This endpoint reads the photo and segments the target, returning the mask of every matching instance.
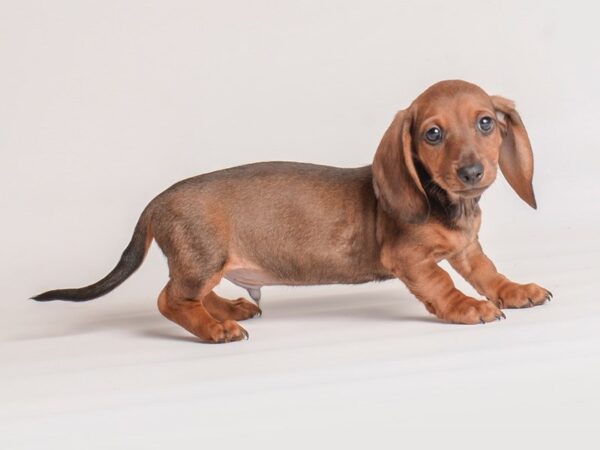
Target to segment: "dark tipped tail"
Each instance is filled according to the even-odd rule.
[[[152,237],[149,227],[148,213],[145,210],[137,224],[132,238],[129,244],[122,254],[121,258],[116,266],[109,274],[99,281],[91,285],[82,288],[74,289],[60,289],[48,291],[31,298],[34,300],[41,301],[61,300],[74,301],[78,302],[91,300],[106,294],[116,288],[140,267],[144,259],[152,239]]]

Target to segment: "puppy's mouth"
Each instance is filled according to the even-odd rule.
[[[488,185],[484,186],[474,187],[472,188],[459,190],[455,190],[454,193],[459,196],[464,197],[471,198],[479,196],[490,186]]]

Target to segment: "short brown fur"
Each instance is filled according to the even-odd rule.
[[[482,219],[478,203],[481,193],[495,181],[498,165],[517,194],[532,207],[536,207],[532,185],[533,158],[526,130],[512,102],[501,97],[487,95],[481,88],[463,81],[453,80],[434,84],[395,117],[379,145],[372,166],[348,169],[297,163],[267,162],[231,168],[184,180],[156,197],[145,210],[136,230],[146,230],[143,242],[147,245],[153,237],[167,257],[171,279],[159,297],[159,309],[165,316],[206,342],[226,342],[247,338],[247,332],[235,322],[260,314],[260,308],[243,298],[232,303],[217,296],[212,289],[225,277],[248,290],[257,300],[263,285],[308,285],[342,283],[353,284],[399,277],[430,312],[445,321],[468,324],[483,323],[505,317],[499,308],[524,307],[544,303],[552,294],[536,284],[518,285],[500,274],[482,250],[477,237]],[[449,275],[437,265],[444,259],[488,300],[480,301],[462,294],[454,285]],[[104,294],[107,289],[54,291],[40,295],[39,300],[66,298],[80,300],[78,292],[86,290],[85,300]],[[479,182],[467,185],[457,174],[462,167],[480,164]],[[444,139],[433,146],[423,137],[432,126],[444,130]],[[494,127],[490,133],[482,133],[477,124],[481,117],[493,117]],[[133,258],[139,264],[143,255],[140,249]]]

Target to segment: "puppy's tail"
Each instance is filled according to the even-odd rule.
[[[62,300],[80,302],[91,300],[106,294],[116,288],[140,267],[146,255],[148,249],[152,241],[152,237],[148,209],[146,209],[142,214],[135,228],[133,235],[129,244],[125,250],[116,266],[109,274],[99,281],[95,283],[85,287],[74,289],[60,289],[48,291],[31,298],[40,301]]]

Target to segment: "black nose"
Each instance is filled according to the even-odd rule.
[[[458,176],[463,183],[469,185],[476,185],[481,179],[483,175],[484,170],[482,164],[477,163],[467,166],[463,166],[457,170]]]

